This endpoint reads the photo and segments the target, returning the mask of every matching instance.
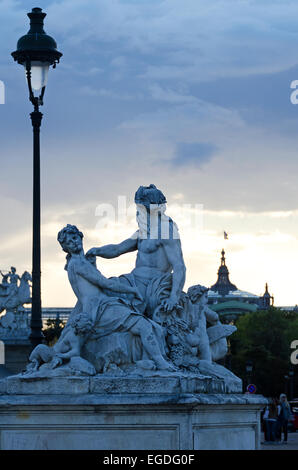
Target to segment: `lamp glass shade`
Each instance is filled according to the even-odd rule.
[[[33,61],[31,63],[31,85],[33,90],[37,91],[46,86],[48,77],[48,73],[50,64],[49,62]],[[25,68],[25,72],[26,70],[26,64],[23,64]]]

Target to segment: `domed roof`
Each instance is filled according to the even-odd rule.
[[[221,259],[221,264],[218,270],[218,277],[217,282],[213,285],[211,286],[210,290],[215,292],[219,292],[220,296],[224,296],[228,295],[231,291],[236,291],[237,289],[236,285],[232,284],[229,279],[229,272],[227,267],[225,263],[225,253],[224,248],[221,253],[222,254]]]

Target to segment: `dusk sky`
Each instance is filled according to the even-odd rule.
[[[298,305],[297,271],[298,261],[298,106],[291,103],[291,82],[298,79],[298,2],[285,0],[96,0],[27,1],[0,0],[1,33],[0,50],[0,78],[5,84],[5,104],[0,105],[1,128],[0,207],[0,270],[16,266],[19,273],[31,269],[32,199],[32,130],[29,114],[32,110],[22,67],[14,62],[10,53],[15,50],[18,38],[29,30],[29,21],[25,13],[38,6],[46,10],[45,31],[55,38],[63,57],[55,70],[51,69],[45,96],[41,134],[42,180],[42,306],[72,307],[75,300],[63,268],[65,255],[57,242],[57,232],[68,223],[77,225],[84,234],[85,248],[119,242],[137,230],[134,212],[131,208],[127,220],[117,218],[103,226],[97,207],[101,204],[111,204],[117,217],[118,197],[124,195],[131,206],[138,185],[156,184],[168,198],[168,213],[179,226],[187,272],[186,287],[199,283],[210,287],[216,280],[221,248],[225,247],[230,279],[240,289],[261,295],[266,281],[277,305]],[[98,260],[98,267],[106,277],[131,272],[136,258],[133,253],[114,260]],[[194,227],[194,216],[199,207],[203,207],[201,228]],[[223,230],[229,233],[229,239],[224,241]]]

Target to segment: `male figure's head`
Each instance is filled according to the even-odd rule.
[[[140,186],[136,192],[135,195],[135,202],[138,206],[138,204],[145,206],[148,210],[150,210],[150,206],[155,205],[159,205],[166,204],[166,199],[163,193],[152,184],[148,185],[150,186]]]
[[[15,267],[11,267],[11,273],[14,274],[16,273],[16,268]]]
[[[169,218],[165,215],[166,207],[166,199],[163,193],[152,184],[148,186],[140,186],[135,194],[135,201],[137,210],[136,214],[136,218],[140,231],[141,238],[151,238],[152,234],[158,231],[158,225],[161,226],[161,220],[168,222]],[[157,233],[152,237],[156,238]]]
[[[83,233],[79,231],[77,227],[73,225],[67,224],[67,226],[62,229],[58,234],[57,238],[63,250],[70,255],[75,254],[79,254],[83,249],[83,245],[82,241],[83,237]]]

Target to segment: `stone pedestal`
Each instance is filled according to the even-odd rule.
[[[217,385],[212,393],[212,380],[209,384],[209,393],[203,393],[203,382],[189,378],[169,377],[156,377],[145,379],[138,377],[64,377],[23,379],[16,375],[0,381],[0,450],[7,450],[137,450],[163,450],[258,449],[260,441],[260,410],[268,401],[262,397],[232,393],[231,394],[216,392]]]

